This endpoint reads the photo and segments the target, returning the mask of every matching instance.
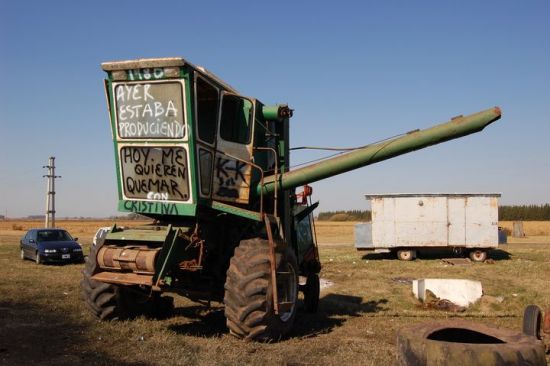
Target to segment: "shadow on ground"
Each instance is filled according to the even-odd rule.
[[[98,365],[133,365],[146,366],[150,364],[141,362],[135,363],[129,363],[113,358],[94,349],[87,349],[86,345],[90,343],[90,336],[87,331],[86,325],[73,322],[62,311],[54,312],[43,308],[36,304],[6,301],[0,301],[0,365],[87,365],[91,364]]]
[[[445,258],[467,258],[467,252],[458,253],[453,251],[452,249],[436,248],[437,249],[423,250],[417,250],[417,258],[425,260],[439,260]],[[398,261],[394,253],[370,253],[363,255],[362,260],[393,260]],[[507,260],[511,259],[511,254],[503,249],[493,249],[488,251],[488,258],[495,260]]]
[[[226,328],[226,324],[223,305],[209,308],[203,305],[176,308],[173,312],[173,316],[180,316],[192,320],[191,322],[183,324],[177,324],[169,325],[169,329],[177,333],[185,335],[203,337],[210,337],[219,336],[228,333],[228,329]]]
[[[320,300],[318,312],[313,314],[302,312],[297,316],[296,323],[289,337],[307,338],[312,337],[322,334],[330,333],[335,328],[341,326],[345,323],[348,317],[358,317],[364,314],[371,313],[376,313],[380,311],[385,310],[384,305],[388,303],[388,299],[382,299],[365,302],[363,302],[361,297],[339,294],[329,294]]]
[[[338,294],[329,294],[320,300],[318,313],[305,313],[300,302],[295,324],[289,336],[291,338],[304,338],[313,337],[320,334],[330,333],[334,328],[343,325],[347,317],[357,317],[367,313],[374,313],[385,310],[384,305],[388,302],[387,298],[374,301],[362,302],[362,297]],[[226,327],[223,306],[208,308],[204,306],[191,306],[174,309],[174,316],[180,316],[193,320],[189,323],[169,325],[169,329],[182,335],[202,337],[214,337],[229,333]]]

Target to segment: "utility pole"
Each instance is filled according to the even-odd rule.
[[[55,176],[55,157],[49,157],[49,164],[42,167],[48,169],[48,173],[42,177],[47,177],[47,189],[46,202],[45,225],[46,228],[55,227],[55,178],[61,178],[61,176]],[[50,219],[50,213],[51,215],[51,222]]]

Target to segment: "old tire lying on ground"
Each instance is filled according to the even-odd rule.
[[[285,336],[292,327],[295,319],[297,309],[298,273],[296,257],[289,247],[282,253],[276,253],[276,271],[285,275],[277,275],[277,289],[279,302],[293,303],[288,310],[275,314],[273,303],[273,299],[269,247],[267,240],[255,238],[241,241],[230,261],[230,265],[227,271],[224,300],[226,321],[231,334],[243,339],[266,341],[277,340]]]
[[[467,321],[458,320],[454,321],[442,321],[417,324],[399,329],[397,336],[397,365],[481,365],[486,366],[495,365],[546,365],[544,344],[533,337],[509,330]]]
[[[115,285],[94,280],[91,278],[96,272],[98,267],[97,262],[97,253],[103,244],[103,242],[91,247],[90,255],[85,258],[85,265],[82,271],[83,277],[80,283],[81,289],[80,295],[93,315],[101,320],[111,320],[132,318],[143,315],[151,317],[156,317],[163,316],[170,311],[173,305],[171,297],[161,298],[159,293],[155,293],[151,294],[132,288]]]
[[[523,326],[523,332],[525,335],[532,336],[538,339],[541,339],[540,334],[541,327],[542,321],[542,313],[540,308],[536,305],[529,305],[524,309]]]

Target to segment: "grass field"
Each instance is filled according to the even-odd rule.
[[[258,364],[275,365],[390,365],[395,357],[395,331],[405,325],[440,318],[460,317],[520,330],[523,308],[531,303],[550,308],[550,232],[540,231],[541,235],[532,234],[524,223],[527,238],[512,239],[509,244],[491,253],[494,263],[454,266],[446,264],[434,255],[422,255],[414,262],[401,262],[385,256],[357,252],[353,247],[353,223],[317,223],[317,230],[323,267],[321,277],[332,282],[332,286],[322,290],[319,313],[313,314],[299,313],[295,327],[288,339],[277,343],[265,344],[237,340],[227,333],[221,304],[213,303],[211,309],[177,296],[174,316],[164,320],[138,319],[131,321],[102,323],[91,318],[78,297],[81,265],[36,265],[31,261],[20,261],[18,243],[27,228],[40,226],[40,222],[0,221],[0,364],[45,364],[58,365],[93,364],[152,365],[187,364],[210,365]],[[423,308],[413,297],[407,280],[424,277],[464,278],[481,280],[484,290],[484,298],[463,313],[451,313]],[[96,228],[112,224],[105,221],[60,221],[57,225],[68,229],[83,244],[86,253]],[[120,222],[124,226],[137,223]]]

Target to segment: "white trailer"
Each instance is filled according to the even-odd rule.
[[[357,224],[355,228],[355,245],[358,250],[372,250],[379,253],[395,252],[398,258],[402,260],[411,260],[415,258],[417,249],[442,248],[452,248],[458,250],[465,251],[473,261],[484,261],[487,256],[487,250],[498,246],[498,199],[501,194],[493,193],[488,194],[472,193],[457,193],[453,194],[369,194],[364,196],[371,202],[372,222]]]

